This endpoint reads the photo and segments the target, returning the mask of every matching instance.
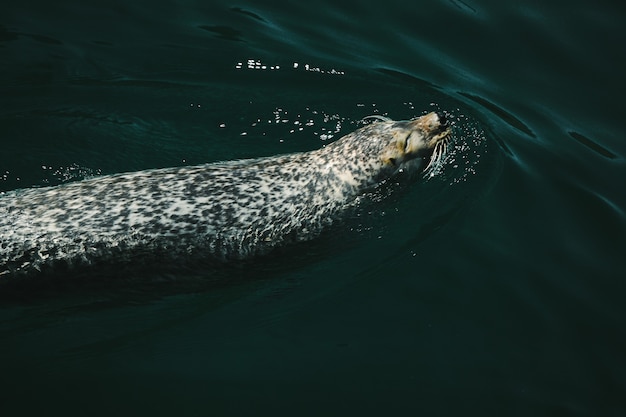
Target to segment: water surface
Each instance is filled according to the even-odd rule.
[[[8,1],[0,9],[0,191],[54,185],[95,175],[312,150],[355,129],[363,117],[376,114],[404,120],[435,109],[455,115],[457,146],[442,171],[307,245],[220,278],[219,284],[200,289],[144,285],[121,288],[77,289],[23,301],[4,302],[0,307],[1,408],[9,415],[268,415],[403,415],[625,416],[623,393],[626,385],[625,277],[626,221],[623,101],[625,95],[624,10],[618,3],[451,0],[410,5],[401,1],[268,4],[249,1],[65,2]]]

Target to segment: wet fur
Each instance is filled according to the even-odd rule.
[[[94,264],[104,260],[129,261],[133,259],[164,254],[171,258],[200,255],[221,261],[240,260],[264,254],[290,242],[310,240],[335,221],[359,195],[403,169],[417,166],[413,158],[406,164],[389,163],[384,155],[400,151],[389,141],[405,128],[407,122],[381,120],[366,126],[319,150],[282,156],[185,167],[160,169],[104,176],[54,187],[13,191],[0,198],[0,280],[54,269]]]

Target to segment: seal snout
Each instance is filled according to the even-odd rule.
[[[451,124],[444,112],[431,112],[416,119],[411,120],[409,124],[410,128],[419,130],[428,136],[436,135],[447,131]]]
[[[437,112],[435,113],[438,118],[440,125],[441,128],[446,128],[450,125],[449,121],[446,116],[443,112]]]

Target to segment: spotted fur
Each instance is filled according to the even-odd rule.
[[[166,253],[172,257],[199,254],[223,261],[244,259],[264,254],[281,245],[313,238],[334,221],[362,193],[391,176],[411,162],[424,157],[447,132],[439,114],[431,113],[411,121],[379,121],[363,127],[325,147],[314,151],[289,155],[186,167],[160,169],[104,176],[54,187],[18,190],[0,197],[0,279],[52,269],[60,263],[66,266],[89,265],[110,259],[129,260],[156,253]]]

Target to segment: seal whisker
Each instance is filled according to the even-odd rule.
[[[443,164],[448,149],[449,137],[447,137],[438,142],[437,142],[430,157],[430,160],[426,166],[423,171],[426,176],[434,176],[435,171],[440,168]]]

